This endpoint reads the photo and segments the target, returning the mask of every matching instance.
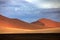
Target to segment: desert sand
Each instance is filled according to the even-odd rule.
[[[29,23],[22,21],[18,19],[9,18],[4,16],[0,15],[0,34],[11,33],[60,33],[60,22],[56,22],[52,20],[44,18],[40,19],[35,22]]]

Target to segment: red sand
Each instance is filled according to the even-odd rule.
[[[39,31],[39,32],[55,32],[55,31],[58,32],[60,29],[59,27],[60,27],[60,22],[56,22],[49,19],[44,18],[30,24],[30,23],[27,23],[18,19],[11,19],[11,18],[7,18],[7,17],[0,15],[0,31],[2,30],[4,32],[8,31],[8,32],[15,32],[15,31],[17,32],[18,31],[18,32],[22,32],[22,30],[19,29],[24,29],[23,32],[26,32],[24,31],[26,28],[27,30],[36,30],[36,29],[41,29],[41,30],[38,30],[33,32],[38,32]],[[53,28],[53,29],[49,29],[49,28]],[[15,30],[14,28],[16,28]],[[8,27],[8,29],[7,28]],[[55,28],[55,27],[57,27]],[[4,28],[6,28],[4,29]],[[58,28],[56,29],[56,28]],[[10,29],[9,28],[10,28]],[[45,29],[44,29],[45,28]],[[9,29],[9,30],[8,29]],[[28,31],[29,32],[29,31]],[[32,32],[32,31],[31,31]]]
[[[28,29],[40,29],[40,28],[36,26],[22,21],[17,19],[12,19],[5,17],[1,15],[0,16],[0,27],[10,27],[15,28]]]
[[[37,20],[39,21],[33,22],[32,23],[32,24],[40,26],[43,28],[51,28],[60,27],[60,22],[57,22],[49,19],[43,18],[41,19]]]

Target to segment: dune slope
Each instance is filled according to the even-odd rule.
[[[33,24],[42,26],[40,25],[44,26],[43,25],[45,26],[43,27],[50,28],[60,27],[60,22],[57,22],[49,19],[44,18],[40,19],[38,21],[31,23]]]
[[[5,17],[1,15],[0,16],[0,27],[8,27],[17,28],[21,29],[19,28],[24,29],[39,29],[41,27],[37,27],[29,23],[16,19],[12,19]]]
[[[48,19],[41,19],[37,21],[30,24],[31,23],[27,23],[18,19],[14,19],[8,18],[4,16],[0,15],[0,33],[4,34],[5,33],[59,33],[60,31],[60,22],[56,22]],[[51,27],[51,28],[50,29],[50,27]]]

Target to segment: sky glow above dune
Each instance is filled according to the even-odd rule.
[[[36,5],[37,7],[42,8],[60,8],[59,1],[60,0],[26,0],[26,1]]]

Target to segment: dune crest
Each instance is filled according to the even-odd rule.
[[[39,25],[44,25],[44,26],[49,28],[60,27],[60,22],[57,22],[49,19],[43,18],[41,19],[37,20],[39,21],[33,22],[33,24],[37,25],[41,24]]]
[[[44,18],[39,20],[35,22],[29,23],[27,23],[18,19],[13,19],[0,15],[0,33],[59,33],[60,31],[60,22],[57,22],[47,19]],[[55,29],[55,27],[56,27],[56,28]]]
[[[0,15],[0,26],[3,27],[9,27],[22,29],[40,29],[40,27],[38,27],[32,24],[22,21],[18,19],[14,19],[8,18],[4,16]]]

